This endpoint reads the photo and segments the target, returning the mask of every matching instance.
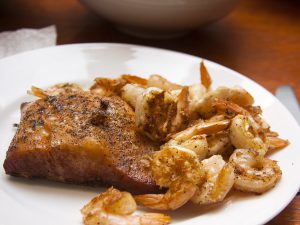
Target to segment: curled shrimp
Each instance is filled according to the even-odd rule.
[[[189,104],[188,99],[189,91],[188,87],[183,87],[178,93],[176,96],[176,101],[177,105],[176,114],[175,118],[172,121],[172,123],[170,131],[172,133],[179,131],[186,127],[189,120],[188,118],[189,114]]]
[[[203,60],[200,64],[200,76],[201,84],[197,84],[191,85],[187,87],[173,83],[164,78],[159,75],[152,75],[149,77],[147,86],[150,87],[156,87],[169,92],[174,95],[178,96],[181,91],[181,93],[185,92],[187,93],[185,103],[185,111],[189,111],[188,112],[191,116],[192,112],[194,112],[198,105],[199,99],[202,99],[207,90],[210,89],[211,83],[211,78],[203,62]],[[184,90],[186,87],[187,91]]]
[[[109,188],[106,192],[102,193],[94,198],[86,205],[82,208],[81,212],[84,216],[83,220],[85,225],[97,225],[101,224],[110,225],[159,225],[167,225],[170,221],[170,217],[163,214],[157,213],[146,213],[139,215],[132,215],[135,211],[137,206],[135,201],[131,194],[127,192],[121,192],[118,190],[113,188]]]
[[[172,122],[176,115],[177,111],[177,107],[176,100],[169,93],[157,88],[147,88],[137,99],[137,103],[135,107],[135,119],[137,128],[142,131],[150,138],[157,141],[162,141],[167,136],[170,131],[172,127]]]
[[[123,100],[124,100],[135,109],[137,102],[137,100],[138,96],[142,95],[145,90],[145,88],[139,85],[135,84],[125,84],[121,91],[121,96]]]
[[[214,104],[218,112],[221,113],[227,117],[225,118],[232,118],[238,115],[239,114],[248,117],[251,122],[253,127],[257,130],[257,133],[259,133],[264,136],[267,136],[267,133],[270,133],[270,127],[268,123],[263,119],[261,115],[262,111],[260,107],[258,106],[249,106],[245,108],[240,106],[239,105],[232,102],[221,99],[216,99]]]
[[[196,190],[196,185],[202,177],[202,172],[200,168],[200,163],[194,151],[178,146],[174,146],[164,145],[160,151],[154,154],[150,164],[152,174],[157,185],[168,188],[168,191],[164,194],[148,194],[136,196],[135,198],[138,203],[153,209],[164,210],[173,210],[178,208],[185,204],[194,194]]]
[[[137,128],[153,140],[158,141],[163,141],[169,133],[173,133],[186,127],[188,120],[188,89],[186,86],[178,91],[170,93],[159,88],[153,87],[145,88],[135,84],[128,84],[123,87],[122,92],[122,98],[132,106],[135,110],[135,119]]]
[[[224,161],[220,155],[215,155],[207,159],[201,161],[202,167],[201,167],[204,172],[204,177],[202,178],[203,182],[198,184],[198,187],[194,195],[191,199],[192,202],[198,204],[209,204],[219,202],[223,200],[227,194],[231,189],[234,183],[234,170],[232,166]]]
[[[253,97],[244,89],[239,87],[227,88],[229,87],[220,87],[213,91],[211,91],[206,93],[202,99],[200,99],[194,112],[204,118],[208,118],[212,116],[216,113],[215,102],[216,99],[224,99],[231,102],[243,107],[247,107],[252,105],[254,101]]]
[[[138,204],[141,204],[149,208],[159,210],[174,210],[180,207],[190,200],[195,193],[196,189],[196,185],[192,183],[188,182],[180,181],[173,182],[170,186],[168,190],[165,194],[148,194],[135,196],[135,200],[136,200]]]
[[[205,159],[209,150],[208,143],[206,137],[206,135],[195,135],[188,139],[183,141],[177,141],[172,139],[168,141],[165,145],[172,146],[178,146],[191,150],[196,153],[197,156],[199,160]]]
[[[251,106],[246,109],[234,103],[224,100],[218,99],[215,101],[215,105],[218,111],[223,113],[227,118],[234,117],[231,124],[230,129],[231,139],[236,148],[251,148],[263,150],[263,155],[268,150],[274,150],[281,149],[287,146],[289,142],[278,137],[278,133],[270,131],[270,126],[266,122],[261,116],[261,111],[260,107]]]
[[[264,156],[267,151],[267,146],[266,144],[259,135],[257,131],[257,125],[251,119],[251,117],[249,117],[242,115],[237,115],[237,116],[233,118],[229,129],[230,131],[230,139],[232,144],[237,148],[251,148],[261,152],[262,156],[263,154]]]
[[[210,157],[210,156],[224,153],[226,150],[231,148],[232,146],[230,140],[229,135],[227,131],[220,131],[207,137],[208,149],[209,149],[208,152],[207,156]]]
[[[210,137],[210,147],[207,140],[207,135],[214,134],[227,128],[229,124],[229,120],[217,121],[204,121],[200,120],[190,127],[173,135],[169,137],[171,139],[164,146],[180,146],[180,148],[185,148],[191,150],[197,154],[199,160],[206,158],[209,151],[216,151],[214,150],[219,147],[216,145],[217,139],[214,144]],[[225,139],[219,139],[222,141],[226,140]],[[214,137],[220,137],[218,135]],[[213,148],[210,150],[209,147]]]
[[[150,165],[152,173],[157,185],[164,187],[170,187],[172,183],[178,180],[184,181],[188,181],[193,183],[197,183],[201,177],[202,172],[199,170],[200,166],[200,163],[197,156],[195,152],[186,148],[179,146],[172,146],[174,145],[169,146],[167,145],[162,147],[162,149],[154,154],[151,161]]]
[[[263,193],[267,191],[276,185],[276,183],[280,180],[282,172],[276,162],[276,161],[266,158],[262,157],[258,152],[252,149],[236,149],[231,156],[229,161],[234,167],[236,176],[234,186],[236,189],[248,192],[259,193]]]
[[[204,121],[200,120],[192,126],[186,129],[171,136],[171,139],[178,141],[183,141],[187,140],[196,135],[205,134],[213,134],[226,129],[229,127],[230,121],[225,119],[226,120],[216,121]]]
[[[235,103],[222,99],[215,99],[215,102],[213,103],[218,112],[226,116],[226,117],[231,118],[239,114],[246,116],[247,116],[250,114],[247,110]]]
[[[197,155],[199,160],[206,158],[209,152],[214,152],[221,149],[224,145],[227,137],[222,137],[221,133],[217,134],[218,132],[226,129],[229,124],[229,120],[224,120],[222,121],[199,121],[192,126],[186,129],[171,136],[171,139],[164,145],[169,146],[180,146],[181,148],[185,148],[194,151]],[[207,135],[211,136],[207,139]]]

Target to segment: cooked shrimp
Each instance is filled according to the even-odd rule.
[[[186,129],[171,136],[171,139],[178,141],[178,142],[187,140],[196,135],[205,134],[213,134],[226,129],[229,127],[230,121],[231,120],[213,121],[203,121],[201,120],[192,126]]]
[[[270,125],[264,120],[260,114],[255,114],[257,115],[253,115],[249,116],[252,121],[252,123],[253,123],[257,124],[254,126],[258,127],[258,132],[265,136],[266,136],[266,134],[270,132]]]
[[[214,115],[216,112],[214,105],[216,99],[224,99],[231,102],[235,103],[240,106],[245,107],[250,106],[253,104],[254,100],[252,96],[244,89],[239,87],[227,88],[229,87],[220,87],[215,90],[207,93],[206,93],[204,97],[198,102],[197,107],[194,112],[200,115],[200,116],[204,118],[208,118]]]
[[[178,133],[171,136],[171,139],[164,145],[175,146],[179,146],[183,148],[186,148],[193,151],[197,154],[199,161],[218,152],[222,152],[230,145],[229,138],[227,132],[223,132],[228,126],[230,120],[224,120],[222,121],[199,121],[192,126]]]
[[[169,91],[181,89],[184,87],[181,85],[179,85],[171,82],[159,75],[155,74],[149,77],[147,85],[149,87],[157,87],[166,91]],[[209,89],[212,83],[211,78],[205,66],[203,61],[201,61],[200,66],[200,76],[201,84],[207,89]]]
[[[198,160],[202,160],[202,159],[206,158],[207,154],[209,150],[208,143],[206,137],[206,135],[202,134],[204,135],[196,135],[191,137],[191,138],[184,141],[180,141],[180,142],[177,141],[172,139],[168,141],[165,145],[174,146],[178,146],[191,150],[197,154]]]
[[[226,118],[225,117],[223,114],[218,114],[216,115],[215,115],[206,120],[208,122],[217,122],[228,119]]]
[[[273,149],[282,148],[286,146],[287,142],[281,139],[270,138],[266,137],[271,134],[270,127],[266,122],[260,115],[261,111],[260,107],[256,107],[252,106],[247,108],[251,111],[250,112],[244,108],[234,103],[224,100],[218,99],[215,101],[215,105],[218,111],[230,118],[234,117],[239,114],[241,115],[232,120],[231,131],[231,135],[238,134],[237,137],[232,137],[237,148],[254,148],[259,149],[263,146],[259,145],[265,142],[264,149],[268,148]],[[244,143],[246,142],[240,143],[245,140],[247,140],[248,144]],[[241,132],[237,132],[238,129]],[[248,132],[245,130],[248,129]]]
[[[268,131],[268,133],[267,131],[265,135],[267,136],[265,137],[277,137],[280,135],[276,132],[272,131]]]
[[[210,76],[205,65],[203,61],[201,61],[200,66],[201,84],[208,90],[210,89],[212,81]]]
[[[248,106],[247,108],[246,106],[246,110],[253,116],[262,114],[262,110],[260,106]]]
[[[201,99],[203,99],[207,92],[207,90],[203,85],[199,84],[193,84],[195,85],[191,85],[187,88],[189,88],[189,97],[188,95],[189,103],[189,108],[190,116],[194,118],[198,118],[197,113],[198,108],[199,108],[201,103]]]
[[[188,122],[189,122],[188,118],[189,112],[188,91],[188,87],[185,87],[181,89],[179,93],[176,97],[177,107],[176,114],[175,118],[173,118],[171,127],[170,132],[173,133],[178,131],[181,130],[186,127]]]
[[[44,90],[40,88],[33,86],[31,87],[31,91],[28,91],[28,93],[33,95],[39,98],[41,98],[43,99],[49,96],[55,96],[66,93],[69,94],[83,91],[83,90],[80,85],[73,83],[60,83],[62,84],[57,84],[48,88]]]
[[[258,152],[252,149],[236,149],[231,156],[229,161],[234,167],[236,176],[234,186],[236,189],[249,192],[259,193],[263,193],[274,187],[281,177],[281,171],[279,167],[275,161],[267,158],[263,158]]]
[[[170,223],[170,217],[160,213],[144,213],[140,215],[128,215],[108,214],[109,213],[98,211],[100,212],[89,214],[84,218],[84,224],[87,225],[166,225]]]
[[[241,115],[237,115],[237,116],[233,118],[230,127],[230,139],[232,144],[237,148],[251,148],[261,152],[262,156],[263,154],[264,156],[267,151],[267,145],[258,134],[256,124],[251,121],[251,117],[249,117]]]
[[[216,108],[218,112],[226,116],[227,117],[231,118],[239,114],[246,116],[250,115],[250,114],[247,110],[235,103],[222,99],[215,99],[215,102],[213,103]]]
[[[128,83],[136,84],[146,87],[148,81],[147,80],[147,79],[142,78],[138,76],[127,74],[123,74],[121,77],[121,79],[123,79]]]
[[[101,224],[106,225],[148,225],[152,224],[159,225],[164,225],[170,223],[170,217],[163,214],[155,213],[146,213],[139,215],[132,215],[136,208],[136,203],[134,199],[130,193],[126,192],[120,192],[118,189],[110,188],[105,192],[99,195],[94,198],[86,205],[85,205],[81,211],[84,217],[83,219],[85,225],[97,225]]]
[[[148,80],[147,85],[149,87],[156,87],[166,91],[170,91],[174,90],[181,89],[184,87],[182,86],[171,82],[159,75],[151,75]]]
[[[188,181],[192,183],[198,183],[202,175],[200,168],[200,163],[197,156],[195,152],[186,148],[180,146],[166,145],[162,146],[161,150],[155,153],[152,158],[150,165],[153,176],[156,184],[162,187],[170,187],[172,183],[179,180],[184,181]]]
[[[227,194],[231,189],[234,183],[234,170],[232,166],[224,161],[220,155],[215,155],[205,160],[201,161],[202,167],[203,172],[204,170],[204,182],[198,184],[197,190],[195,194],[191,199],[191,201],[197,204],[209,204],[219,202],[223,200]]]
[[[168,190],[165,194],[148,194],[135,196],[135,201],[136,199],[137,203],[145,206],[152,209],[161,210],[174,210],[180,207],[190,200],[191,198],[195,193],[196,189],[196,185],[187,181],[188,182],[186,182],[179,180],[174,182],[170,185],[170,186]]]
[[[251,106],[245,107],[245,108],[233,102],[228,101],[223,99],[218,99],[217,97],[214,102],[214,106],[216,109],[218,113],[210,118],[209,121],[217,120],[221,120],[218,118],[232,118],[239,114],[245,116],[249,117],[249,118],[258,131],[259,132],[265,135],[270,132],[269,128],[271,127],[266,123],[261,116],[262,111],[260,107],[258,106]]]
[[[132,106],[135,110],[135,116],[137,128],[145,133],[150,139],[157,141],[163,141],[168,134],[176,132],[186,127],[188,122],[188,88],[186,87],[178,90],[177,93],[170,93],[159,88],[154,87],[146,88],[139,86],[135,84],[128,84],[123,87],[122,92],[122,98]]]
[[[113,79],[100,77],[95,79],[95,83],[90,87],[90,91],[97,94],[102,95],[108,95],[115,94],[119,95],[122,87],[127,83],[124,79],[119,78]]]
[[[121,93],[121,95],[122,99],[126,101],[129,104],[135,109],[137,102],[137,100],[138,96],[142,95],[145,90],[145,88],[140,86],[136,84],[127,84],[122,88]]]
[[[137,76],[125,74],[126,75],[123,75],[118,78],[113,79],[100,77],[95,79],[95,82],[90,89],[91,92],[96,93],[102,95],[112,95],[110,94],[120,95],[121,93],[122,87],[123,87],[127,84],[135,84],[139,85],[144,86],[147,84],[147,80],[143,78]]]
[[[135,107],[135,119],[137,128],[142,131],[150,138],[153,140],[160,141],[164,140],[166,136],[170,133],[172,126],[172,122],[176,115],[177,111],[177,105],[176,101],[172,95],[167,92],[155,87],[151,87],[146,89],[137,99],[137,103]]]
[[[220,131],[220,132],[213,134],[207,137],[208,149],[209,149],[208,152],[207,156],[209,157],[213,155],[221,154],[231,147],[231,144],[228,132],[226,131]]]
[[[267,136],[266,139],[267,144],[268,142],[268,146],[269,150],[277,150],[281,149],[285,147],[289,144],[289,141],[287,140],[282,139],[277,137]]]
[[[180,146],[164,145],[160,151],[155,153],[150,164],[152,173],[157,185],[168,188],[168,191],[164,194],[152,194],[140,195],[135,197],[138,203],[153,209],[166,210],[173,210],[178,208],[185,204],[194,194],[196,190],[196,185],[201,179],[202,173],[199,161],[195,152]]]
[[[200,66],[200,78],[201,84],[197,84],[191,85],[189,87],[189,108],[190,116],[193,118],[197,118],[197,111],[200,106],[201,108],[201,101],[210,89],[212,81],[211,82],[211,78],[203,62],[204,61],[201,61]]]

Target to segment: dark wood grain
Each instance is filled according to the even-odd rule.
[[[300,197],[298,194],[291,203],[276,217],[268,223],[265,225],[300,225]]]
[[[273,93],[279,85],[288,84],[292,85],[300,100],[300,2],[296,0],[247,0],[241,1],[237,8],[230,15],[216,23],[192,32],[188,36],[173,40],[145,40],[136,38],[120,33],[110,24],[88,10],[75,0],[62,0],[58,1],[48,0],[1,0],[0,5],[0,31],[13,30],[24,27],[39,28],[53,24],[57,25],[58,37],[58,44],[90,42],[113,42],[139,44],[169,49],[187,53],[212,60],[231,68],[253,79]],[[271,221],[267,225],[279,225],[283,224],[292,225],[300,224],[300,196],[298,195],[284,211]]]

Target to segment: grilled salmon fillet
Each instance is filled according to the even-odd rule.
[[[31,103],[27,103],[23,105],[21,120],[17,131],[9,147],[4,164],[4,168],[7,174],[31,178],[45,178],[51,180],[70,183],[93,185],[108,184],[135,193],[149,193],[157,191],[157,187],[150,174],[142,164],[144,157],[159,149],[159,146],[139,134],[136,130],[135,125],[134,112],[130,106],[120,98],[116,96],[108,97],[102,97],[76,88],[65,91],[58,91],[53,95],[46,96]]]

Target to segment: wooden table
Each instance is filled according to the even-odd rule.
[[[164,48],[179,51],[206,58],[231,68],[253,79],[273,93],[279,85],[290,84],[295,90],[300,100],[300,3],[296,0],[243,0],[235,11],[221,21],[202,29],[193,32],[189,35],[180,39],[159,41],[138,39],[118,32],[109,24],[82,6],[76,0],[62,0],[58,1],[48,0],[5,0],[0,2],[0,31],[12,30],[25,27],[38,28],[53,24],[57,25],[58,37],[58,44],[90,42],[114,42],[138,44]],[[267,225],[293,225],[300,224],[300,196],[298,195],[286,209]]]

